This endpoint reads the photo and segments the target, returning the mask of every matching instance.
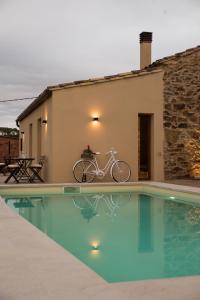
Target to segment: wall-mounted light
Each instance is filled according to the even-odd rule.
[[[96,116],[92,118],[92,121],[97,122],[99,121],[99,117],[96,117]]]
[[[90,128],[100,128],[101,126],[101,112],[97,110],[96,110],[89,112],[89,114],[90,118],[88,119],[89,123],[88,125],[92,127]]]
[[[43,124],[47,124],[47,120],[45,119],[43,120],[42,121]]]
[[[21,135],[24,135],[24,131],[21,131]]]

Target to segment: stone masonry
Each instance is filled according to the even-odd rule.
[[[157,61],[148,67],[148,69],[160,68],[164,70],[164,119],[165,141],[164,145],[165,173],[165,179],[200,176],[200,46],[195,48],[186,50],[185,52],[179,53],[173,56],[167,57]]]

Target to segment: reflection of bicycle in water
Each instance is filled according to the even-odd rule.
[[[118,153],[112,149],[107,153],[105,154],[110,154],[110,156],[104,168],[100,169],[97,161],[96,156],[100,154],[99,152],[93,153],[92,154],[93,157],[92,160],[82,159],[76,162],[73,168],[73,173],[75,178],[77,182],[91,182],[96,178],[94,177],[104,178],[106,174],[110,171],[110,176],[117,182],[126,182],[130,179],[131,173],[130,167],[129,166],[125,161],[117,160],[114,156]]]
[[[106,215],[112,219],[117,216],[117,210],[123,205],[130,201],[131,197],[130,193],[125,194],[124,192],[122,197],[122,195],[112,194],[105,194],[83,195],[74,197],[73,201],[76,208],[80,209],[83,216],[83,217],[89,221],[92,217],[99,216],[102,214]]]

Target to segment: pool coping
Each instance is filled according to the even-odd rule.
[[[142,300],[195,300],[200,299],[200,276],[182,277],[164,279],[140,281],[134,281],[122,283],[115,283],[109,284],[83,263],[44,234],[16,213],[6,206],[4,201],[0,196],[0,239],[1,243],[0,256],[0,300],[20,300],[31,299],[35,300],[54,299],[87,300],[85,299],[106,300],[135,300],[133,299]],[[200,195],[200,188],[196,188],[155,182],[140,182],[138,183],[132,183],[116,185],[109,183],[87,185],[83,184],[84,187],[119,186],[148,186],[167,189],[172,191],[192,193],[196,195]],[[64,184],[45,185],[48,187],[74,186],[78,184]],[[19,184],[6,186],[12,189],[19,188]],[[38,188],[44,185],[37,185]],[[29,187],[34,188],[31,184]]]
[[[53,183],[31,184],[0,184],[0,190],[5,189],[15,189],[19,190],[22,188],[28,189],[32,188],[35,189],[39,188],[42,189],[53,188],[74,187],[79,187],[83,190],[88,188],[92,189],[97,188],[106,188],[110,187],[127,189],[132,187],[135,186],[146,186],[153,187],[175,191],[183,192],[187,193],[200,194],[200,187],[196,187],[180,185],[162,182],[148,181],[141,181],[137,182],[115,183],[111,182],[95,183]]]

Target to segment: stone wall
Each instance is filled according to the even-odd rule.
[[[19,155],[19,137],[13,136],[0,136],[0,162],[4,162],[4,158],[7,157],[11,156],[12,157],[18,157]],[[9,143],[10,141],[10,145],[9,147]]]
[[[152,67],[160,68],[164,69],[164,118],[165,142],[164,146],[165,160],[165,178],[174,178],[200,176],[200,46],[172,57],[161,60],[152,64]]]

